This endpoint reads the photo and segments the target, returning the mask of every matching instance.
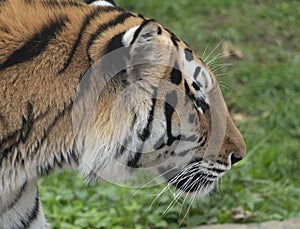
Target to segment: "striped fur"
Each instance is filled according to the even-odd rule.
[[[89,180],[99,180],[104,179],[117,182],[129,176],[139,168],[144,167],[162,174],[167,181],[183,193],[202,196],[209,192],[221,176],[230,169],[231,165],[245,155],[245,145],[242,137],[231,120],[216,79],[207,65],[191,51],[189,47],[168,30],[154,21],[116,7],[114,1],[88,1],[91,5],[71,1],[41,0],[5,0],[0,2],[0,179],[0,222],[4,228],[46,228],[47,224],[38,197],[37,180],[39,175],[68,167],[78,170]]]

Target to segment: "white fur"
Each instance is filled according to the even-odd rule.
[[[90,5],[99,6],[110,6],[114,7],[115,6],[110,3],[102,0],[97,0],[99,1],[96,1],[90,4]]]
[[[126,31],[126,32],[123,37],[122,41],[126,48],[127,47],[130,45],[130,44],[133,38],[134,34],[139,27],[140,26],[137,26],[133,27]]]

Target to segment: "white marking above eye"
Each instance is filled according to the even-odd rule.
[[[130,45],[130,44],[133,38],[136,31],[139,27],[140,26],[136,26],[134,27],[133,27],[127,30],[123,36],[122,41],[126,48],[127,47]]]

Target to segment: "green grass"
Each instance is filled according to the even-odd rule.
[[[222,69],[216,72],[219,77],[225,99],[233,116],[238,118],[237,123],[246,140],[248,151],[246,158],[235,166],[221,182],[216,192],[204,199],[195,201],[182,226],[190,226],[209,223],[246,222],[271,220],[275,219],[282,220],[300,215],[300,181],[299,177],[300,165],[300,29],[300,4],[296,1],[268,0],[264,1],[214,0],[207,1],[183,0],[174,1],[162,0],[117,0],[120,6],[133,11],[141,13],[148,17],[154,18],[187,42],[201,55],[208,46],[205,56],[218,45],[220,41],[228,41],[241,50],[245,56],[243,60],[237,60],[234,56],[229,59],[219,59],[218,63],[232,63],[230,67]],[[164,186],[148,188],[133,195],[137,190],[108,184],[96,185],[88,188],[81,178],[74,176],[74,173],[62,173],[43,178],[40,183],[43,206],[52,228],[177,228],[184,214],[180,214],[181,204],[176,204],[166,216],[161,216],[172,199],[171,195],[165,195],[158,206],[150,208],[155,193],[159,192]],[[221,53],[220,45],[211,56]],[[182,207],[185,213],[187,204]]]

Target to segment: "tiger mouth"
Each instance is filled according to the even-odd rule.
[[[219,178],[225,174],[225,170],[216,169],[213,167],[206,167],[202,166],[200,160],[193,160],[186,166],[182,170],[174,169],[168,174],[165,177],[169,184],[173,185],[177,189],[185,193],[193,193],[206,194],[214,188],[215,184],[219,179]]]
[[[175,187],[175,188],[187,193],[191,193],[198,192],[209,187],[214,186],[215,183],[217,179],[217,177],[207,174],[198,172],[194,173],[191,172],[190,175],[188,172],[185,177],[178,179],[175,178],[175,177],[170,180],[169,179],[169,183]]]

